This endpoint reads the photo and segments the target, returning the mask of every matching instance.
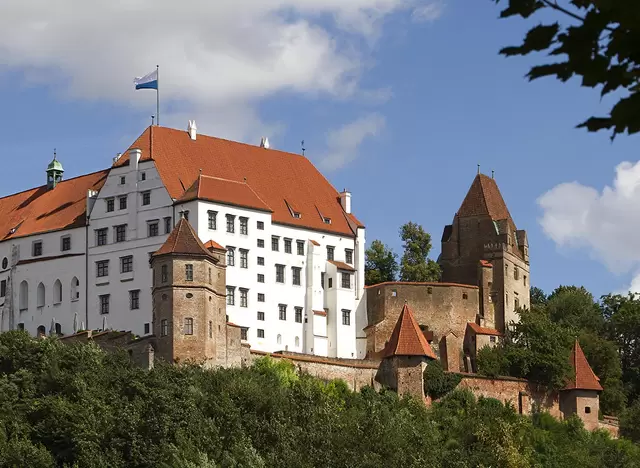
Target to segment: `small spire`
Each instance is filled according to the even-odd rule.
[[[491,174],[492,179],[494,179],[494,177],[495,171],[493,170],[492,169]]]
[[[155,115],[151,115],[151,122],[152,120],[151,124],[152,128],[154,125]]]
[[[306,151],[305,144],[304,140],[303,139],[301,142],[302,155],[304,156],[305,154],[305,149]]]
[[[477,164],[477,174],[480,174],[480,164]]]
[[[184,219],[184,211],[182,208],[179,212],[181,220],[182,219]]]
[[[56,148],[54,148],[53,153],[53,159],[56,160],[57,156]]]

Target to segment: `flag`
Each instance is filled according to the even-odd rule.
[[[136,90],[143,89],[153,89],[158,90],[158,71],[157,69],[152,72],[142,77],[136,77],[134,80],[135,88]]]

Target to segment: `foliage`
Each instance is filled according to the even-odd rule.
[[[432,247],[430,234],[424,231],[423,227],[413,222],[408,222],[401,227],[400,232],[401,238],[403,242],[404,253],[401,260],[400,273],[400,277],[401,281],[425,282],[435,281],[439,281],[441,274],[440,266],[434,261],[427,258],[430,252]]]
[[[579,125],[592,132],[610,128],[613,138],[620,133],[632,134],[640,131],[640,114],[637,110],[640,106],[640,2],[627,0],[569,0],[562,5],[555,0],[495,0],[497,4],[501,1],[509,4],[501,13],[501,17],[518,16],[528,18],[536,13],[541,17],[549,20],[552,16],[559,21],[538,24],[529,30],[520,46],[505,47],[500,52],[506,56],[528,55],[533,52],[546,51],[554,60],[531,67],[527,77],[531,80],[550,75],[564,82],[575,76],[581,78],[581,85],[590,88],[601,87],[601,97],[618,90],[617,101],[607,117],[591,117]]]
[[[640,443],[640,400],[637,400],[634,404],[624,410],[620,418],[620,435],[637,443]]]
[[[544,306],[547,301],[547,297],[542,289],[535,287],[530,287],[530,300],[531,306]]]
[[[365,284],[369,285],[392,281],[395,281],[398,269],[397,256],[391,249],[379,240],[374,240],[365,252]]]
[[[434,400],[442,397],[454,390],[460,382],[462,378],[459,374],[445,372],[441,363],[439,360],[433,360],[428,363],[424,372],[424,392]]]

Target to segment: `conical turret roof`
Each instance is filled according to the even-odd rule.
[[[437,359],[429,344],[424,336],[407,303],[405,303],[389,341],[383,351],[383,357],[400,356],[424,356],[433,359]]]
[[[599,378],[596,376],[588,362],[581,348],[577,339],[576,338],[571,354],[571,363],[575,372],[575,378],[570,379],[565,388],[565,390],[589,390],[602,391],[603,389],[599,382]]]
[[[511,216],[495,180],[483,174],[479,173],[475,178],[457,213],[459,217],[480,216],[488,216],[495,221],[507,219],[511,220]]]
[[[165,242],[153,255],[156,256],[168,254],[172,254],[194,256],[201,256],[215,258],[200,240],[192,227],[185,218],[181,218]]]

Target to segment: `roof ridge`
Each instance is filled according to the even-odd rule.
[[[89,173],[79,175],[69,178],[64,178],[58,185],[77,179],[90,176],[102,172],[107,172],[111,169],[103,169],[94,171]],[[2,196],[0,196],[0,201],[4,199],[25,193],[30,191],[39,189],[47,186],[47,184],[43,184],[38,186],[33,187],[13,193]]]

